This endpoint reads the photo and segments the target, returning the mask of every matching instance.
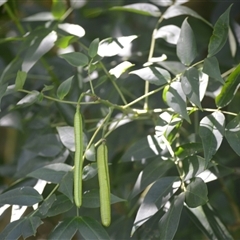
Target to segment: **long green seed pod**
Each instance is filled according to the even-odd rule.
[[[97,154],[98,174],[100,193],[100,209],[102,224],[106,227],[110,225],[111,219],[111,210],[110,189],[110,184],[108,166],[108,152],[107,147],[105,142],[103,141],[97,150]]]
[[[82,175],[83,155],[83,139],[82,120],[81,114],[78,107],[77,109],[74,118],[74,129],[75,143],[75,147],[74,166],[74,199],[75,203],[78,208],[81,206],[82,202]]]

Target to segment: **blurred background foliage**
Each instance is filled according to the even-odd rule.
[[[43,101],[38,105],[32,105],[26,108],[14,108],[15,104],[25,95],[19,92],[14,94],[5,95],[1,102],[0,123],[0,191],[4,189],[15,180],[25,177],[29,172],[54,160],[55,154],[63,151],[62,146],[57,144],[55,137],[55,126],[63,124],[73,125],[73,119],[75,107],[62,103]],[[66,8],[73,3],[77,4],[74,10],[67,18],[66,22],[78,24],[84,28],[87,34],[80,41],[88,47],[92,40],[96,38],[118,37],[133,34],[139,36],[134,42],[131,49],[117,56],[104,59],[104,63],[110,68],[123,60],[127,60],[135,64],[134,68],[139,68],[147,59],[151,39],[152,31],[158,19],[127,12],[115,11],[107,11],[111,7],[148,1],[133,1],[123,0],[106,1],[66,0]],[[21,58],[20,48],[27,49],[27,44],[23,48],[21,35],[43,26],[43,22],[47,15],[36,21],[30,21],[26,18],[40,12],[50,12],[52,7],[52,1],[36,0],[7,0],[7,6],[0,6],[0,66],[1,74],[6,67],[17,55]],[[234,169],[234,173],[216,181],[210,182],[208,186],[210,203],[217,209],[220,216],[237,240],[240,235],[239,209],[240,203],[240,168],[239,157],[231,149],[225,139],[215,158],[219,163]],[[154,131],[150,120],[141,119],[140,121],[134,121],[115,130],[108,138],[109,155],[112,164],[110,168],[113,193],[123,198],[127,198],[143,166],[137,162],[118,165],[118,160],[126,148],[138,139]],[[58,86],[64,79],[77,74],[75,69],[62,59],[55,56],[59,48],[54,47],[29,71],[25,88],[29,90],[40,90],[44,84]],[[234,2],[234,6],[231,11],[231,23],[240,45],[240,1],[204,1],[190,0],[183,4],[194,10],[201,16],[213,24],[229,5]],[[129,212],[133,207],[134,201],[126,203],[118,203],[113,206],[113,223],[108,230],[113,239],[128,239],[134,219],[135,212]],[[208,42],[213,30],[200,20],[190,17],[189,22],[194,32],[197,36],[198,56],[199,60],[206,56]],[[124,85],[125,95],[128,101],[141,96],[144,90],[144,81],[140,81],[136,75],[126,76],[117,81],[119,85]],[[206,239],[199,230],[189,219],[184,209],[175,239]],[[217,55],[221,71],[226,71],[240,61],[240,47],[233,58],[231,54],[230,44],[226,44],[222,50]],[[156,57],[166,53],[169,61],[178,60],[176,56],[176,47],[161,39],[157,39],[155,50]],[[99,119],[106,114],[107,108],[98,105],[90,107],[86,105],[81,108],[85,119]],[[43,239],[52,229],[62,216],[58,216],[46,219],[46,223],[39,228],[37,238],[31,239]],[[122,102],[110,84],[103,89],[99,88],[97,92],[99,96],[114,103]],[[144,225],[131,239],[143,239],[144,234],[148,234],[146,239],[157,239],[154,232]],[[240,112],[240,92],[238,91],[234,100],[227,108],[227,111]],[[151,108],[166,106],[164,102],[159,101],[162,92],[151,97],[149,101]],[[163,25],[173,24],[180,27],[185,16],[180,16],[173,19],[165,20]],[[6,212],[1,216],[0,231],[4,228],[9,221],[10,212]],[[76,101],[79,94],[79,88],[72,88],[67,100]],[[205,97],[203,105],[214,108],[214,100],[210,97]],[[86,72],[81,72],[81,81],[74,80],[73,85],[77,85],[87,80]],[[74,51],[80,51],[84,47],[72,38]],[[90,132],[95,126],[95,122],[86,121],[85,126]],[[86,209],[82,212],[99,217],[95,210]],[[185,123],[186,135],[191,133],[193,127]],[[95,77],[99,82],[104,76],[103,70],[99,69],[99,75]],[[16,75],[12,73],[9,77],[10,83],[14,84]],[[96,178],[88,182],[88,186],[96,185]],[[46,193],[51,190],[51,185],[45,189]],[[157,4],[158,0],[153,0],[148,2]],[[71,157],[65,161],[71,165]],[[200,119],[207,114],[200,113]],[[36,153],[46,151],[42,156]],[[164,11],[165,7],[159,6],[160,10]],[[130,216],[123,221],[125,215]],[[30,178],[25,181],[35,181]],[[42,28],[38,34],[42,34]],[[214,85],[208,87],[214,89]],[[11,13],[15,14],[11,18]]]

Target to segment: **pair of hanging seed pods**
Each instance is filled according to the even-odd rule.
[[[103,140],[97,150],[98,177],[100,192],[100,211],[102,223],[105,226],[109,226],[111,221],[111,209],[110,188],[110,184],[108,166],[108,150],[105,141]],[[74,168],[74,199],[75,203],[78,208],[82,205],[82,186],[83,152],[83,135],[82,118],[78,106],[74,118],[74,127],[75,145]]]

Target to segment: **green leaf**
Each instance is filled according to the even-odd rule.
[[[199,19],[207,24],[212,27],[212,25],[198,14],[196,12],[189,8],[185,6],[177,5],[176,4],[174,5],[169,7],[163,15],[165,19],[167,19],[183,15],[191,16],[195,18]]]
[[[22,188],[18,188],[2,193],[0,196],[0,204],[21,205],[22,206],[31,206],[43,200],[42,196],[33,188],[31,187],[20,187]]]
[[[186,158],[182,160],[182,167],[184,179],[185,181],[190,179],[196,176],[205,170],[205,159],[199,156],[195,155],[187,157]]]
[[[25,239],[31,236],[35,236],[36,234],[37,228],[43,223],[40,218],[35,216],[30,216],[32,217],[25,217],[13,222],[9,223],[6,227],[0,234],[0,239],[7,240],[19,239],[21,236]]]
[[[97,240],[110,240],[110,238],[105,230],[96,220],[89,217],[78,217],[78,228],[80,232],[84,239],[88,240],[92,239]]]
[[[232,5],[230,5],[226,11],[221,15],[217,21],[214,26],[213,33],[210,39],[210,41],[208,47],[208,57],[210,57],[214,55],[220,51],[225,44],[227,40],[228,36],[229,24],[229,15]]]
[[[88,55],[92,58],[93,58],[97,55],[99,44],[99,38],[97,38],[93,40],[90,45],[88,51]]]
[[[194,104],[201,109],[202,109],[201,105],[200,96],[200,88],[199,73],[197,69],[193,67],[192,67],[183,74],[181,78],[181,84],[183,91],[190,101]]]
[[[55,45],[59,47],[64,49],[68,47],[72,42],[73,44],[73,42],[78,40],[78,38],[74,36],[64,36],[60,38],[55,42]]]
[[[160,85],[166,84],[167,82],[171,80],[171,76],[170,76],[169,72],[161,68],[157,67],[146,67],[144,68],[133,71],[132,71],[128,74],[135,74],[139,76],[142,79],[151,83],[159,86]]]
[[[188,215],[193,222],[205,235],[209,239],[213,240],[217,240],[218,239],[214,233],[202,208],[202,206],[201,206],[194,208],[189,208],[186,204],[185,207],[186,212],[187,210]]]
[[[172,44],[176,45],[180,35],[181,29],[178,27],[174,25],[166,25],[168,26],[164,26],[158,29],[154,36],[155,39],[162,38],[167,42],[171,44]]]
[[[72,218],[67,218],[65,219],[57,225],[48,237],[48,240],[65,239],[72,239],[76,232],[77,232],[79,224],[78,223],[77,218],[79,217],[70,217]]]
[[[225,130],[225,136],[229,144],[236,153],[240,156],[240,114],[238,114],[235,118],[228,123]]]
[[[27,73],[22,71],[19,71],[18,70],[16,79],[15,84],[15,89],[18,90],[23,88],[25,81],[27,77]]]
[[[131,36],[127,36],[115,38],[107,38],[100,41],[98,49],[98,55],[102,57],[111,57],[121,53],[123,51],[124,47],[126,47],[130,46],[131,42],[139,36],[135,35],[129,35]]]
[[[22,66],[22,71],[26,72],[27,73],[35,64],[42,56],[54,47],[55,42],[57,39],[57,35],[55,31],[52,31],[46,35],[37,37],[32,42],[24,56]]]
[[[202,71],[211,77],[220,82],[224,84],[224,80],[222,79],[218,61],[216,57],[209,57],[211,58],[206,58],[204,61],[203,69]]]
[[[186,65],[189,66],[197,56],[197,48],[194,33],[192,30],[191,26],[188,24],[187,19],[185,19],[181,27],[180,37],[179,38],[177,44],[177,55],[181,62]]]
[[[28,94],[24,97],[18,102],[17,101],[17,106],[24,107],[31,105],[37,101],[39,96],[39,92],[34,90]]]
[[[225,116],[220,112],[217,111],[203,118],[200,123],[199,132],[200,137],[201,137],[204,150],[204,155],[206,163],[206,167],[214,154],[216,153],[220,146],[221,145],[224,134],[225,122]]]
[[[66,196],[71,200],[72,203],[73,201],[73,172],[71,171],[67,172],[66,173],[62,178],[59,186],[58,191],[62,193]]]
[[[72,166],[68,165],[64,163],[55,163],[53,164],[47,165],[32,172],[27,175],[29,177],[33,177],[39,179],[40,179],[53,183],[60,183],[60,182],[66,173],[67,172],[72,171]]]
[[[60,85],[57,90],[57,94],[58,98],[62,100],[69,92],[72,84],[72,79],[75,77],[73,76],[72,76],[66,80],[60,84]]]
[[[185,159],[183,158],[189,157],[195,154],[197,154],[203,152],[202,144],[197,142],[191,142],[193,143],[188,143],[178,146],[175,151],[175,155],[180,159]]]
[[[52,195],[48,198],[45,199],[38,209],[39,213],[43,216],[45,216],[49,210],[52,206],[52,205],[56,200],[56,195],[54,194]]]
[[[72,52],[68,53],[62,54],[59,56],[64,59],[70,64],[75,67],[84,66],[86,66],[88,63],[88,58],[85,54],[78,52]]]
[[[180,219],[183,206],[185,197],[185,193],[181,193],[181,194],[177,196],[171,204],[169,209],[168,210],[160,220],[159,223],[159,228],[160,234],[159,239],[164,239],[171,240],[173,239],[178,227]]]
[[[85,153],[85,156],[87,160],[92,161],[96,161],[96,153],[94,144],[93,143],[90,147],[90,148],[87,149]]]
[[[100,206],[99,193],[99,189],[93,189],[88,191],[83,194],[83,201],[82,206],[88,208],[99,208]],[[111,195],[111,204],[117,203],[119,202],[123,202],[127,200],[118,197],[112,194]]]
[[[70,199],[66,196],[61,194],[62,195],[57,195],[57,199],[56,199],[47,213],[47,216],[50,217],[58,215],[68,211],[73,207],[73,204]]]
[[[178,189],[180,186],[180,181],[179,177],[163,177],[156,181],[155,181],[146,194],[141,205],[138,210],[133,226],[132,233],[132,235],[137,228],[138,228],[145,222],[149,219],[160,209],[164,206],[164,205],[170,198]]]
[[[156,136],[154,136],[148,135],[148,136],[135,142],[124,154],[121,158],[122,163],[123,162],[127,162],[136,161],[149,158],[155,156],[159,155],[162,150],[161,147],[163,143],[162,144]]]
[[[159,17],[161,14],[160,10],[155,5],[147,3],[134,3],[136,4],[131,4],[123,6],[118,6],[110,8],[109,10],[114,11],[126,11],[135,13],[148,16]]]
[[[172,161],[168,160],[164,160],[164,161],[158,158],[154,160],[142,171],[140,173],[132,191],[129,197],[131,199],[141,192],[150,184],[154,182],[158,179],[165,175],[167,171],[173,167],[174,165],[174,163]]]
[[[52,3],[52,7],[51,11],[54,17],[58,20],[60,20],[62,16],[63,16],[66,11],[67,8],[66,3],[64,0],[53,0]]]
[[[102,239],[106,240],[110,239],[107,233],[103,227],[95,220],[91,218],[87,217],[70,217],[72,218],[68,218],[63,221],[58,225],[57,226],[50,235],[48,239],[50,240],[55,239],[72,239],[72,238],[78,230],[81,234],[84,240],[85,239],[94,239],[98,240]]]
[[[75,152],[74,132],[74,128],[70,126],[64,126],[62,127],[57,127],[57,130],[61,141],[64,146],[68,149],[73,152]],[[84,149],[86,148],[87,144],[87,137],[85,133],[81,133],[83,134],[84,144]]]
[[[190,119],[188,115],[187,109],[186,96],[183,91],[180,82],[172,82],[170,86],[166,92],[166,101],[169,107],[171,107],[176,113],[180,114],[183,118],[189,122],[190,122]]]
[[[219,216],[217,213],[209,203],[208,203],[202,207],[209,223],[216,237],[216,239],[223,240],[227,239],[232,240],[233,240],[233,238],[229,232],[227,228],[224,224],[219,217]]]
[[[64,31],[69,34],[70,34],[79,38],[83,37],[85,35],[85,31],[81,26],[77,24],[67,23],[60,23],[62,24],[58,24],[58,28]]]
[[[240,81],[240,63],[236,68],[228,77],[220,93],[216,98],[216,105],[219,107],[224,107],[228,105],[231,102],[235,95],[239,87]]]
[[[200,206],[204,204],[208,201],[208,196],[207,198],[208,192],[208,191],[206,183],[200,178],[196,177],[191,182],[187,187],[186,190],[186,202],[189,207],[194,208]]]

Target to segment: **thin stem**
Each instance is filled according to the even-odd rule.
[[[21,24],[20,23],[19,19],[16,17],[7,3],[6,4],[5,2],[4,7],[10,17],[16,25],[18,29],[22,36],[23,34],[24,36],[24,32],[25,32]]]
[[[107,70],[102,62],[100,60],[99,64],[100,62],[100,65],[105,73],[108,77],[111,82],[121,98],[124,104],[127,104],[127,102],[124,96],[116,83],[112,78],[112,77]]]
[[[148,62],[150,62],[150,61],[153,56],[155,45],[155,40],[156,42],[155,37],[156,33],[160,24],[163,20],[164,19],[163,16],[165,15],[162,15],[159,19],[154,29],[151,37],[151,41],[149,53],[148,58]],[[145,84],[145,92],[144,90],[145,101],[143,109],[147,110],[148,108],[148,96],[150,95],[147,95],[149,91],[149,81],[146,81]]]
[[[142,100],[142,99],[146,99],[145,98],[158,92],[164,88],[166,86],[161,86],[161,87],[154,90],[145,94],[131,102],[123,106],[123,109],[125,109]],[[147,109],[144,110],[147,111]]]
[[[236,68],[237,67],[234,67],[230,69],[222,74],[221,75],[222,78],[224,78],[233,72]]]
[[[100,130],[107,120],[111,115],[113,110],[114,109],[110,108],[109,112],[104,119],[100,125],[96,130],[92,136],[86,148],[86,150],[83,156],[84,159],[85,157],[86,151],[89,149],[93,142],[96,136]],[[96,143],[95,145],[97,146]]]

